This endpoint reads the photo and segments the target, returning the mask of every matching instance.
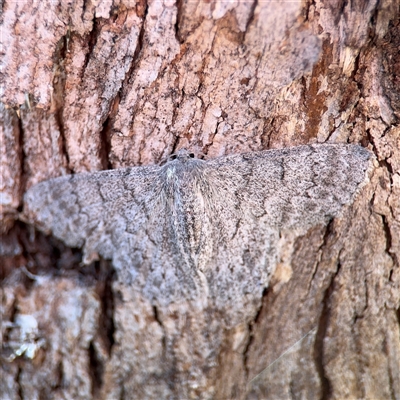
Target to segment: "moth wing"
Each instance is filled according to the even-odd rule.
[[[113,265],[118,273],[118,279],[127,285],[133,285],[141,287],[145,296],[153,301],[166,304],[179,299],[193,297],[197,292],[198,288],[191,273],[182,264],[171,228],[170,213],[160,195],[162,181],[158,172],[160,167],[138,167],[67,176],[45,181],[29,189],[24,198],[24,211],[29,220],[46,232],[51,233],[71,247],[84,247],[84,263],[89,263],[99,255],[113,261]]]
[[[371,156],[369,151],[357,145],[334,144],[315,145],[301,146],[278,150],[272,150],[228,156],[207,162],[207,167],[216,172],[211,175],[217,182],[220,192],[227,193],[229,197],[233,190],[241,211],[240,218],[244,215],[252,216],[269,227],[288,228],[306,228],[326,220],[337,215],[343,206],[351,202],[358,187],[365,178]]]
[[[227,318],[235,318],[235,312],[246,313],[246,307],[254,311],[253,303],[260,300],[263,289],[267,287],[277,262],[279,234],[280,229],[299,229],[303,231],[314,225],[325,222],[330,218],[337,215],[344,205],[351,202],[359,185],[365,179],[371,153],[358,145],[327,144],[306,146],[244,154],[238,154],[207,161],[203,179],[208,181],[207,186],[212,189],[208,203],[209,224],[212,228],[214,238],[211,261],[205,269],[210,288],[210,294],[221,307],[225,304],[239,304]]]
[[[153,200],[148,195],[155,192],[146,190],[155,179],[156,169],[149,167],[140,167],[64,176],[39,183],[28,190],[24,198],[24,211],[30,220],[34,222],[46,232],[50,232],[71,247],[83,247],[87,257],[97,252],[106,258],[112,258],[114,252],[121,242],[121,237],[127,232],[134,234],[140,233],[141,227],[146,225],[149,217],[146,205]]]

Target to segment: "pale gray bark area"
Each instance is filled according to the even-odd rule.
[[[64,398],[83,399],[178,398],[253,399],[342,398],[379,399],[400,399],[400,54],[399,4],[398,0],[347,2],[220,2],[126,1],[71,2],[61,1],[3,2],[0,28],[2,32],[0,152],[2,233],[0,264],[2,268],[1,389],[6,399]],[[81,254],[17,220],[25,189],[43,180],[69,173],[155,163],[182,146],[211,157],[239,152],[278,148],[316,142],[360,143],[375,153],[377,160],[366,185],[361,189],[356,201],[337,218],[298,237],[292,232],[283,232],[279,245],[280,260],[271,285],[263,295],[261,308],[253,321],[224,330],[216,316],[178,305],[162,312],[150,306],[115,280],[111,263],[102,260],[88,267],[79,266]]]

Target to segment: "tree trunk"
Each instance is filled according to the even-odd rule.
[[[14,2],[5,0],[2,7],[1,114],[2,314],[1,391],[4,399],[156,399],[160,398],[249,399],[400,399],[400,31],[398,0],[277,2],[107,1],[87,2],[56,0]],[[269,287],[264,292],[258,311],[244,322],[228,329],[194,311],[177,306],[166,313],[144,303],[139,306],[135,295],[118,285],[112,263],[104,259],[82,267],[82,254],[23,221],[23,193],[38,182],[65,174],[158,163],[182,146],[211,158],[228,154],[324,142],[359,143],[376,154],[376,163],[354,203],[328,224],[310,229],[305,235],[281,234],[280,259]]]

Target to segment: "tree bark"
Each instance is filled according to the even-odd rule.
[[[14,2],[5,0],[2,11],[1,96],[1,195],[2,235],[1,243],[2,311],[1,391],[4,399],[147,399],[165,398],[244,399],[400,399],[400,31],[398,0],[274,2],[133,1],[123,0],[89,2],[56,0]],[[353,204],[326,226],[317,226],[301,236],[282,234],[279,263],[256,316],[229,330],[191,310],[174,308],[167,314],[145,304],[138,308],[134,293],[124,292],[116,282],[112,264],[104,259],[87,266],[80,265],[82,254],[22,221],[23,193],[34,184],[59,175],[156,163],[183,146],[208,158],[227,154],[325,142],[360,143],[375,153],[377,162]]]

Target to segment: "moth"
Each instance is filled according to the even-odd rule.
[[[233,308],[236,303],[242,310],[261,297],[262,292],[268,285],[276,264],[277,253],[276,248],[280,230],[307,229],[338,215],[343,206],[351,203],[360,184],[365,180],[371,153],[358,145],[336,144],[322,144],[230,155],[208,160],[196,159],[187,150],[180,150],[163,165],[143,166],[65,176],[42,182],[28,190],[25,196],[24,212],[30,221],[47,233],[51,233],[69,246],[83,248],[84,253],[83,262],[88,263],[100,256],[111,260],[121,282],[139,291],[152,303],[163,306],[186,299],[208,299],[219,309]]]

